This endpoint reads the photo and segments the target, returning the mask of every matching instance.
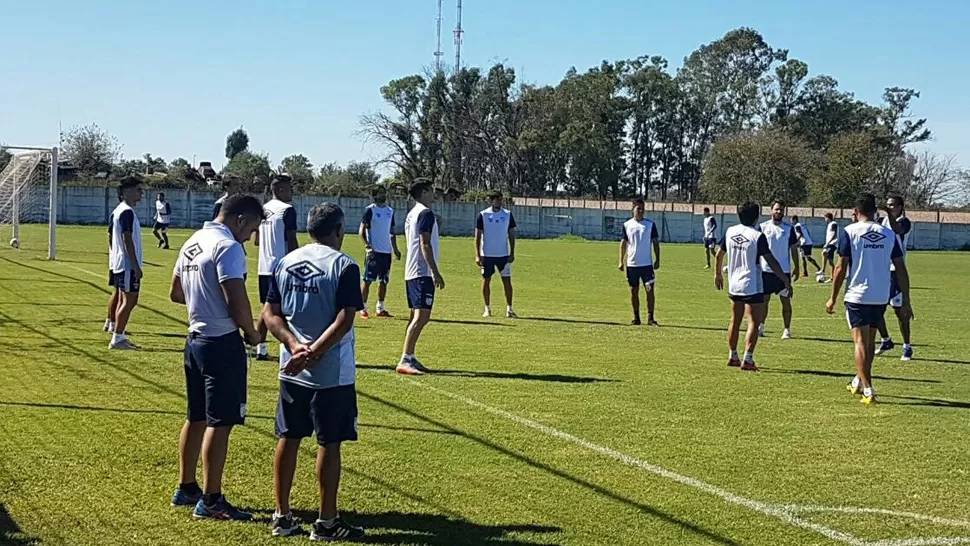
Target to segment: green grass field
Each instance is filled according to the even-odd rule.
[[[824,315],[828,287],[803,279],[796,287],[793,341],[780,341],[780,308],[774,308],[756,357],[763,372],[749,375],[726,367],[727,297],[715,291],[699,246],[665,245],[658,287],[658,329],[630,327],[625,277],[615,269],[616,244],[578,241],[520,241],[515,270],[517,321],[480,318],[479,280],[469,239],[442,240],[443,273],[447,283],[417,352],[438,373],[415,380],[388,373],[400,355],[406,313],[401,268],[396,264],[388,302],[397,319],[358,321],[360,441],[345,448],[341,503],[345,517],[368,528],[367,543],[395,545],[565,545],[724,544],[728,545],[833,544],[896,546],[970,543],[970,482],[970,455],[966,433],[970,419],[970,283],[967,276],[970,254],[911,253],[917,361],[901,363],[898,352],[877,359],[875,384],[882,404],[867,409],[842,388],[854,370],[844,317]],[[185,312],[166,298],[176,251],[157,251],[148,229],[141,301],[130,326],[141,353],[110,353],[102,330],[107,294],[104,228],[61,227],[57,262],[42,261],[41,230],[27,229],[21,251],[0,251],[0,544],[22,545],[303,544],[308,538],[271,539],[273,424],[277,387],[275,364],[253,363],[249,378],[249,420],[232,437],[224,490],[232,502],[257,512],[259,524],[200,522],[167,504],[177,480],[176,438],[184,416],[182,353]],[[312,470],[313,443],[305,443],[292,502],[305,522],[312,517],[318,501]],[[346,250],[359,259],[363,248],[349,237]],[[171,243],[178,248],[189,232],[175,231]],[[501,310],[500,287],[496,279],[494,308]]]

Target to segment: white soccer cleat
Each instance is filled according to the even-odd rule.
[[[116,343],[110,343],[108,348],[111,350],[139,350],[140,348],[126,339],[120,341]]]
[[[781,337],[782,340],[787,340],[791,339],[791,334],[789,330],[785,329]]]
[[[395,369],[396,373],[404,375],[424,375],[424,372],[416,368],[413,361],[402,359],[397,365]]]
[[[487,309],[483,312],[482,317],[483,318],[490,318],[491,316],[491,311]]]

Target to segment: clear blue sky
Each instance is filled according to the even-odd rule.
[[[240,124],[249,132],[252,150],[268,152],[274,165],[287,154],[304,153],[316,164],[373,158],[376,152],[354,135],[359,115],[382,107],[378,89],[390,79],[421,71],[433,62],[436,0],[207,0],[203,1],[69,0],[0,0],[0,67],[0,143],[56,146],[59,119],[65,127],[95,122],[119,138],[127,158],[149,152],[169,160],[179,156],[223,164],[225,135]],[[675,67],[694,49],[741,25],[759,30],[772,46],[790,49],[790,55],[808,63],[811,74],[829,74],[862,99],[876,102],[885,86],[914,87],[922,92],[913,113],[928,118],[936,140],[929,146],[940,153],[957,154],[959,163],[970,167],[970,72],[966,71],[970,40],[970,3],[963,0],[900,1],[688,0],[647,1],[643,0],[464,0],[464,63],[484,66],[500,60],[514,67],[525,82],[555,84],[571,65],[583,70],[602,61],[659,53]],[[455,0],[445,0],[445,60],[453,59],[450,29],[455,25]]]

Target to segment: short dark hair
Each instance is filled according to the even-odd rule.
[[[905,205],[905,201],[903,196],[899,194],[895,193],[887,195],[887,200],[891,199],[896,201],[900,204],[899,205],[904,207]]]
[[[119,199],[122,199],[123,192],[128,189],[134,188],[138,186],[142,183],[141,179],[135,176],[128,175],[124,177],[119,181],[118,192]]]
[[[634,206],[640,205],[645,206],[645,202],[643,198],[637,197],[630,202]]]
[[[710,208],[708,207],[704,207],[703,209],[703,213],[705,214],[709,214],[710,212]]]
[[[228,197],[223,204],[220,210],[220,215],[224,217],[229,217],[242,215],[260,218],[264,218],[264,213],[262,205],[259,199],[249,194],[236,193]]]
[[[412,198],[416,199],[425,191],[431,190],[433,187],[431,182],[425,179],[416,179],[412,184],[409,189],[409,194]]]
[[[371,193],[371,197],[373,198],[377,197],[378,194],[382,192],[387,193],[387,189],[383,186],[379,185],[377,185],[372,188]]]
[[[291,185],[293,181],[291,176],[286,174],[279,174],[274,176],[270,183],[271,191],[275,192],[278,186],[286,184]]]
[[[308,213],[307,222],[307,233],[316,241],[333,234],[340,222],[345,216],[344,212],[339,205],[331,203],[324,203],[313,206]]]
[[[855,209],[871,219],[877,214],[877,208],[875,196],[870,193],[861,193],[855,201]]]
[[[833,214],[829,212],[824,214],[824,218],[825,218],[831,221],[832,220],[834,220],[834,216]]]
[[[752,226],[757,220],[760,215],[761,209],[759,204],[751,202],[746,202],[738,206],[737,211],[739,219],[743,225]]]
[[[798,223],[799,219],[800,218],[796,215],[792,215],[791,219],[793,223]]]
[[[774,199],[772,203],[772,209],[775,205],[779,205],[783,208],[787,208],[787,206],[784,200],[780,199]]]
[[[501,191],[495,190],[493,190],[488,192],[487,197],[488,201],[492,201],[498,199],[502,199],[503,195]]]
[[[158,195],[158,197],[163,198],[165,197],[165,193],[163,192],[159,192]]]

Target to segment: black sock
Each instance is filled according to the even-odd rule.
[[[197,482],[190,482],[188,483],[183,483],[179,484],[179,489],[184,492],[192,495],[201,494],[202,491]]]
[[[215,504],[220,498],[222,496],[220,491],[220,493],[208,494],[203,494],[203,500],[204,504],[210,506]]]

